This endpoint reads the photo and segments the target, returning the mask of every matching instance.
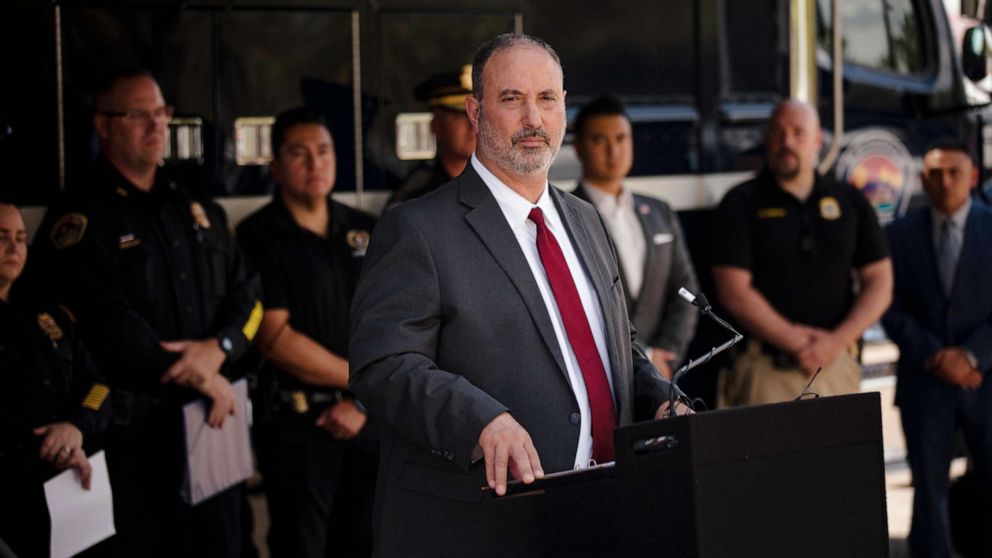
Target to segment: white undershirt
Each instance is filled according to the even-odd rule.
[[[542,210],[546,225],[560,246],[572,276],[590,326],[594,340],[612,391],[613,383],[606,345],[605,324],[601,307],[596,294],[576,253],[556,207],[548,192],[547,185],[536,204],[532,204],[507,186],[489,171],[473,154],[471,164],[493,195],[512,230],[529,265],[549,314],[560,349],[564,357],[568,377],[578,405],[581,419],[579,440],[574,463],[577,469],[588,466],[592,453],[591,415],[586,388],[580,367],[575,354],[566,336],[563,322],[536,245],[537,226],[527,218],[532,208],[536,206]]]
[[[647,245],[641,223],[637,215],[633,195],[624,184],[618,197],[585,183],[585,189],[591,201],[603,217],[612,236],[625,277],[627,291],[633,299],[637,299],[642,286]]]

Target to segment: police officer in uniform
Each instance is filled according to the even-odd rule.
[[[348,390],[349,309],[374,220],[371,216],[332,200],[336,162],[332,137],[322,116],[304,107],[279,114],[272,131],[272,175],[278,187],[272,202],[247,218],[238,228],[238,240],[262,278],[265,309],[257,346],[265,357],[260,394],[255,397],[267,418],[255,424],[256,446],[270,513],[269,547],[274,557],[368,556],[371,551],[371,509],[375,480],[378,437],[362,406]]]
[[[50,544],[49,518],[43,484],[62,469],[75,468],[84,487],[89,488],[91,470],[87,458],[108,424],[110,413],[107,386],[98,381],[99,374],[74,329],[73,316],[65,307],[47,302],[23,283],[13,284],[21,275],[27,256],[26,230],[22,217],[15,206],[0,202],[0,495],[0,536],[19,556],[48,556]]]
[[[415,96],[428,104],[432,112],[431,131],[435,138],[436,152],[434,160],[415,169],[409,174],[387,204],[387,209],[405,201],[425,195],[461,174],[475,149],[475,136],[465,111],[465,97],[471,94],[471,65],[465,65],[460,71],[437,74],[418,85],[414,92]]]
[[[767,167],[759,176],[728,191],[715,213],[712,249],[713,276],[721,302],[750,336],[744,352],[737,357],[732,372],[721,375],[719,396],[723,405],[756,404],[790,400],[799,395],[817,370],[822,369],[811,390],[824,396],[858,392],[862,372],[853,351],[864,330],[877,321],[890,303],[892,294],[892,268],[882,232],[871,204],[857,188],[817,175],[816,162],[823,138],[815,108],[796,100],[785,100],[775,108],[766,135]],[[856,294],[851,275],[857,276],[858,289]]]
[[[241,556],[242,535],[242,487],[236,486],[192,508],[180,496],[185,454],[180,405],[204,396],[209,402],[209,425],[219,427],[228,415],[246,410],[236,408],[226,366],[246,351],[261,321],[260,287],[257,277],[249,274],[220,207],[197,197],[167,178],[159,167],[164,152],[166,129],[171,113],[155,80],[147,72],[135,71],[113,75],[98,92],[94,124],[103,152],[88,180],[74,195],[50,208],[36,241],[49,255],[43,267],[53,273],[76,311],[90,350],[113,388],[113,418],[106,444],[118,535],[109,541],[106,553],[117,556]]]

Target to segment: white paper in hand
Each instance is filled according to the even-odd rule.
[[[184,433],[187,456],[185,476],[181,495],[186,502],[194,506],[216,494],[250,477],[254,469],[251,451],[247,382],[242,379],[231,384],[236,398],[235,415],[226,418],[222,428],[216,429],[210,427],[206,422],[209,409],[209,402],[201,399],[187,404],[183,407]]]
[[[68,469],[45,483],[44,488],[51,521],[51,558],[64,558],[72,556],[115,534],[112,495],[104,451],[100,451],[88,458],[92,469],[91,489],[87,491],[83,488],[75,469]]]

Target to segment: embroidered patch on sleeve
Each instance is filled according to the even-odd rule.
[[[243,327],[242,332],[245,337],[249,342],[252,341],[258,330],[263,316],[263,307],[260,301],[256,300],[255,304],[246,322]]]
[[[107,397],[110,391],[108,387],[102,384],[96,383],[91,388],[84,399],[82,405],[82,407],[95,411],[99,411]]]

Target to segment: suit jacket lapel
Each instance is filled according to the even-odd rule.
[[[575,208],[567,203],[562,193],[556,188],[549,186],[551,196],[561,216],[576,252],[596,292],[604,318],[604,325],[606,330],[608,355],[614,381],[614,392],[618,402],[624,399],[617,394],[626,393],[626,375],[622,373],[622,366],[619,359],[616,326],[617,321],[610,294],[613,284],[613,279],[594,251],[593,244],[585,224]]]
[[[494,259],[507,275],[524,301],[539,332],[563,374],[567,375],[565,364],[550,317],[529,265],[520,248],[517,240],[497,202],[476,172],[470,167],[457,179],[460,201],[470,208],[465,216],[467,222],[481,239]]]
[[[956,265],[954,280],[951,291],[951,298],[953,299],[955,295],[962,286],[963,281],[972,280],[961,276],[961,261],[979,261],[984,257],[989,256],[977,253],[982,243],[979,237],[979,231],[983,229],[980,222],[981,216],[976,210],[976,203],[973,199],[966,222],[962,237],[962,247]]]
[[[631,297],[629,286],[627,283],[626,274],[622,263],[618,257],[616,262],[617,266],[620,271],[620,277],[623,287],[626,306],[631,309],[630,313],[632,317],[636,313],[637,301]],[[591,204],[593,204],[586,190],[586,187],[582,181],[578,181],[576,189],[572,193],[578,198]],[[644,224],[642,219],[642,229]],[[642,283],[642,290],[644,287]],[[650,257],[650,248],[649,255]]]
[[[911,228],[916,236],[914,245],[925,247],[923,251],[924,259],[920,264],[923,270],[921,275],[931,285],[923,291],[944,294],[943,285],[940,276],[932,230],[932,215],[929,209],[920,210],[917,226]]]
[[[631,310],[631,320],[636,324],[654,323],[658,314],[657,302],[661,297],[660,291],[666,283],[664,275],[668,273],[668,269],[662,269],[657,263],[661,246],[654,243],[654,235],[663,232],[672,232],[659,229],[656,225],[661,222],[661,215],[655,215],[652,206],[634,197],[635,211],[645,239],[645,258],[641,288],[637,302],[654,301],[649,304],[639,304]],[[651,333],[643,330],[642,335],[646,336]],[[653,315],[640,315],[644,313]]]

